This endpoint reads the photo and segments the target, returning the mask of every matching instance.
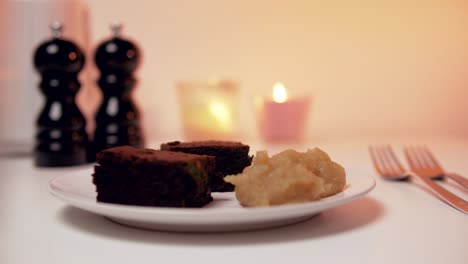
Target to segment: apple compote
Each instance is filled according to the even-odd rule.
[[[305,152],[300,152],[290,149],[269,157],[267,151],[258,151],[254,158],[251,166],[245,168],[242,173],[225,177],[225,181],[235,185],[235,190],[236,196],[242,206],[250,207],[278,205],[282,204],[307,202],[334,195],[344,190],[346,182],[346,176],[344,168],[337,163],[331,160],[327,153],[318,148],[310,149]]]

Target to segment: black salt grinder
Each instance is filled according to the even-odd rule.
[[[34,54],[34,66],[41,76],[41,80],[39,84],[39,88],[46,98],[44,107],[40,113],[36,123],[37,132],[36,130],[34,157],[36,166],[45,167],[70,166],[87,163],[87,159],[88,137],[85,130],[86,122],[84,117],[78,108],[75,101],[75,97],[80,87],[80,83],[77,78],[84,65],[85,61],[84,55],[77,45],[61,37],[62,31],[62,25],[56,21],[50,25],[52,31],[53,37],[39,45]]]
[[[111,25],[112,37],[100,44],[97,48],[95,56],[95,62],[101,73],[98,84],[103,94],[103,100],[95,117],[96,123],[96,129],[94,135],[94,147],[95,153],[111,147],[127,145],[138,147],[143,147],[143,137],[140,124],[140,114],[131,96],[131,92],[135,86],[137,82],[133,74],[138,66],[140,59],[140,52],[137,46],[128,40],[121,38],[121,23],[115,23]]]

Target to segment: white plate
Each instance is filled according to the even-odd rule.
[[[267,207],[249,208],[244,208],[239,205],[233,193],[213,193],[214,201],[202,208],[167,208],[119,205],[97,202],[96,197],[95,187],[92,183],[91,177],[92,169],[88,169],[54,178],[49,183],[49,191],[54,195],[74,207],[104,216],[114,221],[125,225],[148,229],[185,232],[214,232],[248,230],[272,227],[295,223],[305,220],[322,211],[348,203],[364,195],[374,188],[375,180],[370,176],[355,170],[347,170],[347,178],[348,186],[344,191],[336,195],[319,200],[305,203]]]

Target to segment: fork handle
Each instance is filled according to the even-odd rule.
[[[446,177],[451,179],[461,185],[465,188],[468,189],[468,179],[467,179],[460,175],[455,173],[448,173],[444,175],[446,176]]]
[[[468,202],[449,191],[436,183],[431,179],[415,173],[413,175],[417,177],[440,196],[443,200],[455,208],[459,210],[465,214],[468,214]]]

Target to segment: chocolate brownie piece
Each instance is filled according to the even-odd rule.
[[[210,175],[211,191],[224,192],[233,191],[234,187],[232,184],[224,182],[224,177],[227,175],[237,174],[242,172],[244,168],[250,165],[252,161],[252,156],[249,156],[249,146],[239,142],[223,141],[205,141],[183,142],[176,141],[167,143],[161,145],[161,150],[181,152],[202,155],[207,155],[215,157],[215,171]]]
[[[214,168],[214,157],[195,155],[177,152],[162,151],[147,149],[139,149],[128,146],[123,146],[100,151],[96,156],[98,164],[94,169],[93,182],[96,186],[98,202],[104,202],[130,205],[176,207],[201,207],[212,201],[211,192],[209,184],[209,176]]]

